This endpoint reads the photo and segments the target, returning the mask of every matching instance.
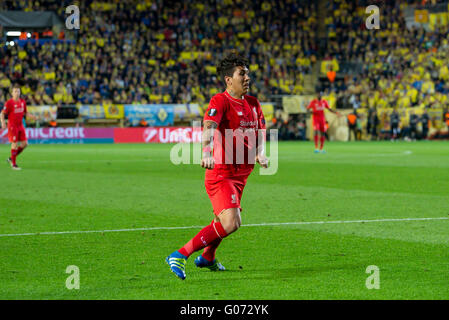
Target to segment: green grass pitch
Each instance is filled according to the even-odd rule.
[[[242,200],[242,227],[223,242],[216,255],[229,271],[216,273],[196,268],[193,263],[196,253],[187,262],[187,280],[181,281],[171,273],[164,260],[168,254],[179,248],[212,219],[211,205],[204,189],[204,170],[198,165],[174,165],[169,161],[170,145],[31,145],[17,160],[23,171],[13,171],[4,161],[0,168],[1,193],[0,198],[0,299],[303,299],[449,299],[449,144],[445,142],[393,143],[389,142],[326,143],[328,154],[314,154],[312,143],[279,143],[279,170],[274,176],[259,175],[258,167],[249,178]],[[66,267],[75,264],[80,270],[80,290],[66,289]],[[368,289],[366,268],[372,264],[379,268],[380,289]],[[2,145],[0,154],[6,161],[10,146]],[[433,218],[426,220],[405,220],[409,218]],[[184,229],[173,229],[169,227],[192,227]],[[380,220],[365,223],[358,220]],[[100,230],[121,230],[106,233]],[[298,224],[278,224],[292,221]]]

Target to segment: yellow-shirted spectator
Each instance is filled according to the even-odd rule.
[[[388,104],[387,100],[385,98],[381,97],[377,100],[376,105],[376,107],[379,108],[387,108]]]
[[[439,79],[441,80],[448,81],[449,79],[449,69],[447,65],[448,64],[444,64],[440,67],[439,72]]]
[[[63,101],[63,97],[62,93],[58,92],[56,92],[55,94],[54,92],[53,98],[54,102],[58,104],[59,103]]]
[[[209,96],[211,96],[211,97],[216,94],[219,93],[219,90],[214,86],[210,88],[209,91]]]
[[[263,11],[270,11],[271,9],[271,4],[269,2],[265,1],[263,2],[261,7]]]
[[[105,43],[104,39],[102,38],[96,38],[96,42],[97,46],[103,48]]]
[[[27,57],[27,52],[24,50],[19,50],[18,55],[19,59],[23,60],[24,59]]]
[[[168,94],[164,94],[166,95],[163,95],[163,102],[165,103],[169,103],[171,98],[172,97]]]
[[[3,77],[1,78],[0,79],[0,88],[10,88],[12,84],[9,78]]]
[[[407,92],[407,96],[410,98],[410,102],[413,104],[415,104],[417,102],[418,96],[419,93],[417,89],[413,87],[410,87]]]
[[[398,107],[401,108],[406,108],[411,107],[410,97],[406,95],[403,95],[398,101]]]
[[[435,92],[435,90],[434,83],[432,81],[428,80],[422,84],[421,92],[427,93],[431,94]]]
[[[229,23],[228,19],[224,16],[220,16],[217,21],[219,26],[223,27],[228,25]]]
[[[21,86],[21,93],[26,96],[26,95],[30,95],[28,94],[32,93],[32,91],[30,87],[28,86],[30,85],[23,85],[25,86]]]
[[[149,99],[150,97],[150,102],[154,103],[158,102],[161,98],[161,95],[151,93]]]

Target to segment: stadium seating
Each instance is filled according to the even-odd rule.
[[[23,46],[7,46],[0,48],[0,100],[4,101],[10,84],[7,80],[21,83],[22,91],[30,104],[65,104],[80,103],[85,104],[112,103],[204,103],[223,86],[215,74],[215,64],[230,48],[238,48],[249,57],[254,80],[251,92],[263,101],[271,94],[300,94],[304,86],[304,75],[310,72],[316,53],[314,33],[317,23],[316,13],[312,10],[314,4],[307,1],[285,1],[266,0],[259,2],[248,2],[238,1],[239,6],[235,6],[231,0],[188,3],[183,1],[171,1],[169,5],[163,1],[116,0],[107,2],[97,1],[82,1],[78,3],[81,14],[80,30],[76,32],[76,43],[38,44],[29,43]],[[37,2],[30,0],[16,1],[1,1],[0,10],[53,10],[65,20],[64,8],[73,2],[46,0]]]
[[[375,107],[379,108],[396,107],[400,108],[415,107],[443,108],[448,105],[449,82],[449,71],[448,67],[449,59],[449,46],[447,36],[449,29],[448,24],[427,31],[422,28],[407,28],[402,9],[407,5],[419,5],[423,1],[416,1],[400,2],[388,1],[381,6],[381,25],[379,30],[366,30],[365,25],[365,1],[354,1],[343,0],[329,2],[328,11],[331,13],[326,21],[328,31],[327,54],[336,59],[338,64],[350,67],[339,71],[341,76],[344,80],[344,84],[329,85],[325,83],[324,87],[329,91],[333,90],[340,98],[340,107],[354,107],[350,100],[353,95],[357,96],[359,105],[369,108]]]

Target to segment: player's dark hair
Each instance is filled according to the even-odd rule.
[[[249,63],[247,59],[246,59],[238,53],[234,51],[229,54],[222,60],[219,63],[217,67],[217,73],[220,79],[226,84],[225,77],[227,76],[232,77],[235,71],[235,68],[240,66],[249,68]]]
[[[11,89],[12,90],[17,89],[21,89],[20,85],[18,84],[14,84]]]

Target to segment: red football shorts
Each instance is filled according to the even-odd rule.
[[[314,131],[315,131],[325,132],[326,131],[325,120],[326,119],[319,118],[317,119],[313,118],[313,127]]]
[[[242,210],[240,203],[244,188],[246,184],[247,179],[248,175],[243,175],[241,176],[225,177],[221,178],[218,175],[217,179],[206,179],[205,184],[206,190],[212,204],[213,210],[215,215],[218,216],[223,210],[231,208],[238,208]]]
[[[24,141],[27,140],[26,135],[25,128],[22,126],[16,127],[18,126],[14,127],[8,127],[8,136],[9,140],[11,143],[15,143],[20,141]]]

